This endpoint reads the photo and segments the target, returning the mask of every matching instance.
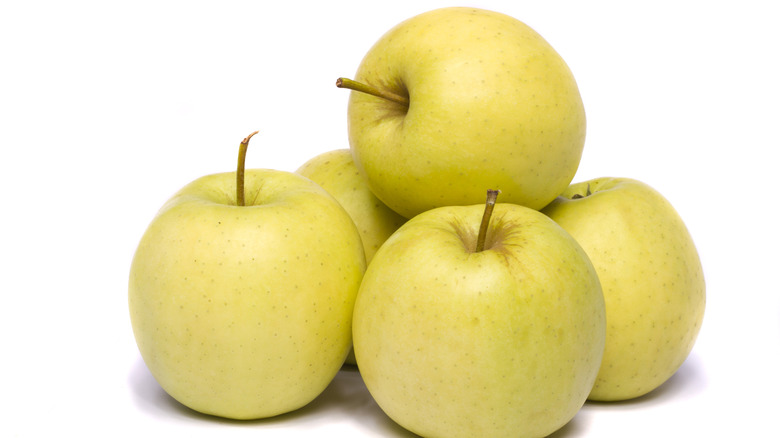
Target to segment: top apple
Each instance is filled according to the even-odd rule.
[[[504,201],[540,210],[566,188],[574,176],[580,161],[585,139],[585,112],[575,79],[563,59],[540,35],[520,21],[504,14],[472,8],[443,8],[424,13],[400,23],[379,39],[362,60],[354,80],[386,97],[352,91],[348,107],[349,142],[357,165],[378,198],[403,216],[410,217],[433,208],[448,205],[481,204],[486,188],[500,188]]]

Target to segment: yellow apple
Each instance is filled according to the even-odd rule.
[[[569,234],[539,211],[511,204],[496,204],[491,220],[480,205],[443,207],[429,210],[411,219],[386,241],[367,268],[354,309],[353,338],[358,366],[368,390],[387,415],[408,430],[425,437],[545,437],[564,425],[579,411],[591,389],[601,362],[605,338],[605,307],[597,275],[585,253]]]
[[[366,54],[352,80],[341,78],[336,84],[351,89],[348,107],[348,129],[350,145],[358,168],[367,178],[371,189],[390,208],[408,218],[434,207],[479,204],[483,199],[485,186],[502,190],[504,201],[541,210],[568,186],[577,171],[584,145],[586,123],[584,108],[574,76],[560,55],[535,31],[517,19],[500,13],[479,9],[455,7],[429,11],[402,22],[384,34]]]
[[[282,414],[304,406],[324,390],[339,370],[351,346],[352,307],[366,265],[359,234],[348,214],[333,197],[315,183],[294,173],[261,169],[240,171],[246,187],[238,196],[236,172],[203,176],[184,187],[163,206],[143,235],[132,262],[129,283],[129,305],[131,320],[138,347],[148,368],[165,391],[182,404],[203,413],[236,419],[254,419]]]
[[[658,192],[642,182],[626,178],[600,178],[571,185],[560,197],[542,211],[563,227],[581,244],[596,268],[602,285],[607,311],[607,338],[603,362],[589,399],[603,401],[626,400],[644,395],[661,385],[681,366],[692,349],[702,323],[705,306],[705,282],[698,253],[686,226],[671,204]]]

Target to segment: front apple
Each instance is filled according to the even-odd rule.
[[[348,107],[349,140],[358,167],[367,178],[371,189],[385,204],[407,218],[436,206],[481,204],[485,186],[502,190],[503,201],[540,209],[562,192],[572,180],[578,167],[584,144],[586,122],[584,108],[575,79],[562,58],[541,36],[520,21],[500,13],[470,8],[444,8],[424,13],[401,23],[385,34],[365,55],[353,81],[341,79],[340,86],[362,91],[351,91]]]
[[[421,214],[407,222],[380,248],[367,270],[356,301],[353,325],[354,345],[358,366],[368,389],[381,408],[398,424],[424,437],[544,437],[566,424],[583,405],[596,377],[604,348],[605,324],[604,302],[596,273],[582,249],[565,231],[539,212],[517,205],[497,204],[484,239],[480,239],[482,206],[441,207]]]
[[[692,349],[702,323],[705,305],[705,282],[697,250],[685,225],[670,203],[659,193],[644,183],[626,178],[599,178],[573,185],[542,211],[568,231],[583,247],[595,266],[603,288],[607,312],[607,338],[603,362],[590,399],[603,401],[626,400],[646,394],[659,386],[675,373]]]
[[[237,419],[251,419],[283,414],[307,404],[325,389],[340,368],[350,348],[352,310],[365,265],[359,234],[347,213],[328,193],[311,181],[296,174],[271,170],[250,170],[246,172],[246,206],[238,206],[235,194],[236,173],[208,175],[187,185],[165,204],[148,228],[140,242],[131,266],[129,289],[130,316],[138,347],[148,368],[166,392],[186,406],[203,413]]]

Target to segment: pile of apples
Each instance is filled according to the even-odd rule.
[[[164,390],[181,403],[199,412],[235,419],[255,419],[287,413],[308,404],[324,390],[346,362],[356,364],[368,390],[384,412],[403,427],[424,437],[547,436],[570,421],[587,400],[612,401],[636,398],[657,388],[679,368],[693,347],[704,314],[705,288],[701,264],[687,227],[666,199],[647,185],[629,178],[603,178],[572,184],[585,142],[585,112],[576,83],[566,63],[540,35],[516,19],[493,11],[447,7],[412,17],[387,32],[367,53],[353,79],[339,79],[336,85],[351,90],[348,108],[349,148],[315,156],[294,173],[267,169],[243,169],[250,136],[240,143],[238,171],[205,176],[184,187],[163,206],[141,239],[129,273],[129,307],[134,334],[146,365]]]

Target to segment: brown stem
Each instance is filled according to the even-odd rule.
[[[477,240],[475,252],[480,252],[484,250],[485,243],[488,227],[496,201],[497,197],[501,190],[488,190],[485,208],[481,223]]]
[[[386,90],[381,90],[375,87],[346,78],[338,78],[336,82],[337,87],[361,92],[395,102],[408,108],[409,106],[409,98],[404,96],[399,95]]]
[[[236,200],[238,206],[245,206],[245,190],[244,186],[245,174],[245,162],[249,141],[258,131],[250,133],[246,138],[244,138],[240,144],[236,176]]]

